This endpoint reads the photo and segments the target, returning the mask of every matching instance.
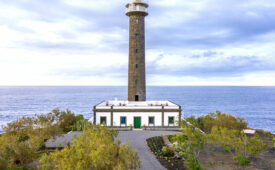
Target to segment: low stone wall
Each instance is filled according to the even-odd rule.
[[[162,137],[165,144],[170,150],[172,150],[175,156],[175,157],[180,158],[181,158],[177,152],[175,150],[172,143],[171,143],[166,135],[163,135]]]
[[[145,131],[146,130],[157,131],[179,131],[182,129],[178,127],[146,127]]]

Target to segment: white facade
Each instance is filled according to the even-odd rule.
[[[179,126],[178,122],[180,121],[181,115],[181,107],[169,101],[155,101],[137,102],[119,101],[116,100],[112,101],[105,101],[99,104],[94,107],[94,124],[100,124],[104,123],[108,126],[119,127],[121,128],[126,127],[140,128],[147,127],[164,128],[175,127]]]

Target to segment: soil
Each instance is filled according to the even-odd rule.
[[[274,134],[269,134],[257,133],[258,136],[263,140],[266,145],[266,149],[261,153],[257,155],[252,155],[247,159],[251,162],[244,166],[240,165],[237,161],[233,160],[234,152],[225,151],[223,146],[215,145],[211,144],[207,144],[201,152],[198,159],[200,163],[205,170],[275,170],[275,148],[272,140],[275,136]],[[184,166],[184,160],[173,157],[167,157],[163,156],[162,151],[162,147],[165,146],[164,142],[162,137],[155,137],[147,139],[147,143],[152,152],[163,166],[169,170],[184,169],[189,169]]]
[[[146,140],[149,147],[151,151],[156,157],[161,164],[166,168],[169,170],[184,170],[188,169],[186,167],[185,169],[184,162],[181,158],[177,158],[174,156],[164,156],[162,152],[162,149],[165,145],[162,137],[160,136],[156,136],[158,137],[153,137]]]
[[[233,160],[233,153],[226,151],[224,151],[224,147],[223,146],[213,145],[206,145],[199,155],[199,161],[205,170],[221,170],[219,169],[226,170],[275,170],[275,148],[274,148],[272,140],[275,136],[275,135],[269,134],[262,134],[258,133],[259,137],[263,140],[266,145],[266,150],[259,154],[258,155],[249,157],[250,163],[247,165],[243,166],[239,165],[236,161]]]
[[[261,153],[259,155],[248,157],[251,162],[247,165],[243,166],[239,165],[236,161],[233,160],[233,153],[226,151],[224,151],[224,147],[215,145],[216,146],[210,145],[206,145],[204,149],[201,152],[199,157],[199,161],[204,168],[206,170],[221,170],[219,169],[228,170],[274,170],[275,168],[275,148],[269,148],[265,151]]]

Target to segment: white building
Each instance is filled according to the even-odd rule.
[[[94,114],[93,121],[96,124],[105,124],[108,126],[119,128],[128,128],[133,127],[134,129],[138,129],[146,127],[148,129],[161,129],[159,128],[168,129],[178,128],[179,126],[178,122],[180,121],[181,115],[181,106],[180,106],[169,101],[151,101],[139,102],[119,101],[115,100],[113,101],[106,101],[102,102],[94,107]]]

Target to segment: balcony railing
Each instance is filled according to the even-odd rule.
[[[132,0],[132,3],[136,2],[140,3],[144,3],[148,4],[148,0]]]
[[[130,4],[126,10],[126,14],[128,12],[140,11],[138,12],[144,12],[148,13],[148,9],[146,7],[138,5],[132,4]]]

